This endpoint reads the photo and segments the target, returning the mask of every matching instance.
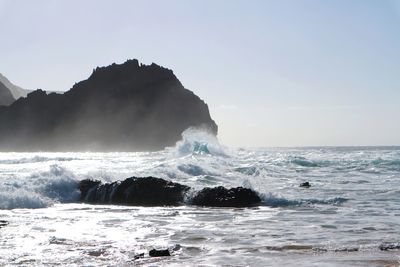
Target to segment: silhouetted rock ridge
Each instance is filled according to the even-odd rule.
[[[190,91],[184,88],[172,71],[155,64],[147,65],[139,64],[138,60],[129,60],[122,64],[115,64],[105,67],[96,68],[88,79],[75,84],[71,89],[63,94],[47,93],[41,90],[37,90],[28,94],[26,98],[20,98],[8,107],[0,107],[0,151],[134,151],[159,150],[175,144],[181,137],[181,132],[190,127],[203,127],[217,135],[217,126],[210,116],[208,107],[203,100]]]

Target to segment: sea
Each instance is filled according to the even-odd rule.
[[[176,145],[157,152],[61,153],[0,153],[0,266],[400,266],[400,147],[311,147],[277,148],[232,148],[220,144],[217,138],[202,131],[188,130]],[[261,206],[245,208],[216,208],[192,206],[188,204],[176,207],[151,207],[83,204],[79,202],[80,193],[77,188],[79,181],[87,178],[110,182],[132,177],[155,176],[190,186],[199,190],[206,187],[224,186],[228,188],[240,186],[253,189],[261,196]],[[149,257],[150,249],[169,249],[171,257]],[[298,186],[305,182],[312,184],[309,188]]]

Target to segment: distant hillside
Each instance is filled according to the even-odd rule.
[[[63,94],[47,93],[41,90],[34,91],[25,98],[20,98],[8,107],[0,107],[0,151],[134,151],[157,150],[173,145],[181,138],[181,132],[192,126],[206,128],[217,135],[217,124],[211,119],[207,104],[192,92],[184,88],[172,71],[155,64],[147,65],[139,65],[138,60],[130,60],[121,65],[113,64],[107,67],[96,68],[88,79],[75,84],[72,89]]]
[[[7,106],[14,102],[15,100],[15,99],[8,88],[0,81],[0,106]]]
[[[26,97],[28,93],[32,92],[30,91],[32,90],[27,90],[15,85],[8,80],[5,76],[0,73],[0,82],[7,87],[10,91],[12,95],[15,100],[21,97]],[[1,97],[0,100],[1,102]]]

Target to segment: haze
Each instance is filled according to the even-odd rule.
[[[172,69],[185,87],[193,91],[208,103],[212,116],[219,126],[219,137],[223,144],[234,146],[308,146],[331,145],[400,145],[400,104],[400,1],[393,0],[381,1],[355,0],[349,1],[134,1],[29,1],[0,0],[0,72],[21,87],[29,89],[39,88],[56,91],[67,91],[74,83],[87,78],[95,67],[108,65],[114,62],[120,63],[130,58],[136,58],[146,64],[153,62]]]

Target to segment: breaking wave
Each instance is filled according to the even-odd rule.
[[[393,171],[400,171],[400,160],[398,159],[386,159],[378,158],[371,161],[371,165],[375,167],[382,168]]]
[[[158,152],[132,153],[42,153],[33,154],[21,153],[0,154],[0,209],[27,208],[38,208],[47,207],[57,203],[70,203],[79,200],[78,181],[88,178],[103,180],[109,182],[120,180],[134,176],[138,177],[151,176],[167,179],[200,190],[206,187],[223,186],[227,188],[243,186],[254,189],[261,197],[265,206],[274,207],[291,207],[311,205],[341,205],[350,199],[356,202],[365,198],[363,194],[356,195],[347,184],[368,185],[374,180],[377,173],[385,175],[377,186],[380,192],[385,192],[389,183],[391,188],[398,188],[397,178],[400,167],[400,152],[394,151],[379,152],[367,150],[356,151],[348,155],[340,150],[323,151],[308,149],[301,150],[287,149],[267,149],[253,150],[228,148],[220,144],[216,136],[206,131],[191,128],[182,133],[182,139],[174,146]],[[298,184],[307,180],[313,185],[310,190],[300,189]],[[384,195],[384,197],[397,197],[397,192]],[[336,195],[333,190],[339,190]]]
[[[77,187],[78,183],[74,174],[66,169],[57,165],[52,165],[49,171],[43,172],[35,173],[24,179],[10,180],[0,185],[0,209],[33,208],[42,208],[50,206],[56,203],[66,203],[78,201],[80,194]]]
[[[290,161],[292,164],[303,167],[309,167],[313,168],[318,167],[326,167],[332,165],[332,163],[331,161],[323,160],[311,160],[307,159],[304,157],[293,157]]]
[[[228,156],[226,151],[227,149],[220,144],[217,137],[211,133],[207,131],[201,129],[193,128],[189,128],[182,133],[182,140],[177,142],[174,150],[178,156],[198,155],[207,156],[213,155],[214,156]]]
[[[337,197],[325,199],[306,199],[292,200],[277,196],[271,193],[266,193],[268,194],[261,194],[262,202],[265,206],[276,207],[302,206],[305,205],[339,205],[347,201],[348,201],[348,199],[341,197]]]

